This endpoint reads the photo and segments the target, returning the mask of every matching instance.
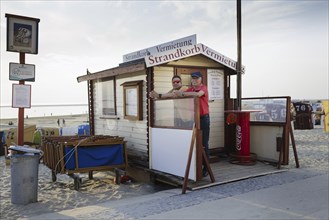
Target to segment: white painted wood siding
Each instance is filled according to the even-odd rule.
[[[161,93],[166,93],[170,90],[172,89],[172,85],[171,80],[174,74],[174,68],[172,67],[165,67],[159,66],[161,67],[155,67],[154,70],[154,88],[156,92]]]
[[[108,117],[102,115],[102,108],[97,107],[97,96],[100,95],[99,90],[100,83],[95,83],[94,91],[95,119],[95,135],[108,135],[124,137],[126,144],[128,155],[131,153],[133,154],[147,156],[148,149],[147,148],[147,113],[146,109],[147,105],[146,94],[146,73],[143,71],[132,74],[127,74],[120,76],[116,77],[116,96],[117,118],[112,118]],[[138,120],[134,121],[126,119],[124,119],[123,96],[123,88],[121,85],[122,83],[137,80],[143,80],[142,96],[143,112],[143,120]]]

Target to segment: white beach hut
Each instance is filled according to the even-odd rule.
[[[159,116],[172,108],[173,104],[165,104],[149,99],[149,92],[155,90],[160,93],[165,93],[171,89],[171,78],[175,75],[181,76],[184,85],[189,85],[191,72],[200,71],[203,75],[203,83],[208,86],[209,96],[210,119],[211,123],[209,146],[211,155],[216,155],[220,152],[226,151],[233,138],[225,119],[225,111],[234,109],[234,101],[231,97],[230,91],[231,77],[236,74],[236,62],[201,43],[196,44],[196,35],[187,37],[131,53],[123,56],[123,62],[116,67],[93,73],[88,73],[77,78],[78,82],[86,81],[88,85],[89,117],[91,135],[117,135],[125,138],[128,153],[129,163],[138,165],[149,169],[171,174],[177,176],[184,176],[193,133],[193,129],[178,129],[171,125],[159,126]],[[193,180],[202,180],[201,163],[202,151],[193,153],[190,169],[189,178]],[[196,134],[196,146],[200,141],[200,137]],[[210,162],[216,161],[216,157],[211,157]],[[177,140],[183,140],[177,147]],[[161,110],[161,106],[167,106]],[[277,151],[275,158],[279,155]],[[244,66],[241,71],[244,72]]]

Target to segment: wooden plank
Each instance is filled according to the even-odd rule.
[[[64,158],[65,157],[64,153],[64,149],[63,144],[59,144],[58,146],[57,144],[57,148],[59,152],[59,160],[57,162],[59,167],[58,171],[56,170],[54,171],[61,173],[65,173],[65,162],[66,162]]]
[[[215,178],[213,174],[213,172],[208,160],[207,156],[205,152],[205,149],[203,149],[202,152],[203,160],[205,161],[208,172],[210,176],[211,181],[212,183],[215,182]]]
[[[191,57],[185,58],[187,59],[182,59],[169,62],[168,65],[183,66],[190,66],[199,67],[197,66],[203,67],[207,66],[209,68],[223,68],[223,65],[206,57],[203,55],[199,54]]]
[[[126,168],[126,165],[124,164],[118,164],[120,165],[103,166],[93,167],[83,168],[79,168],[72,170],[66,170],[67,172],[67,174],[82,173],[86,173],[92,171],[110,171],[114,169],[115,168]]]
[[[293,153],[294,151],[294,155],[296,167],[297,168],[301,167],[299,165],[299,163],[298,157],[295,141],[293,131],[290,123],[289,122],[289,127],[290,135],[292,143]]]
[[[196,130],[196,128],[193,128],[192,138],[189,151],[188,159],[186,167],[185,172],[184,180],[182,190],[182,194],[185,194],[188,181],[189,172],[192,158],[193,150],[195,144],[196,134],[195,136]]]
[[[94,73],[81,76],[78,77],[77,80],[79,83],[85,81],[99,79],[113,76],[130,73],[141,71],[146,69],[144,62],[142,63],[135,64],[128,66],[124,67],[120,67],[112,68],[107,70],[101,71]]]
[[[246,166],[233,164],[229,162],[228,158],[221,158],[220,162],[210,164],[214,177],[216,181],[212,183],[208,178],[203,178],[197,181],[193,181],[189,180],[187,184],[187,189],[191,190],[195,190],[212,186],[233,182],[250,178],[282,172],[289,170],[287,169],[281,169],[279,170],[274,166],[260,162],[258,162],[254,165]],[[156,180],[160,181],[164,179],[168,183],[172,183],[172,185],[183,186],[183,179],[172,175],[162,173],[162,172],[150,170],[150,172],[157,174]]]

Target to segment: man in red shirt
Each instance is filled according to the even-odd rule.
[[[183,92],[179,91],[175,92],[176,96],[195,96],[199,97],[200,102],[199,107],[200,105],[200,128],[202,131],[202,143],[206,153],[208,160],[209,158],[209,148],[208,141],[209,143],[210,123],[209,112],[208,95],[208,91],[207,86],[202,84],[202,76],[201,72],[193,72],[191,75],[191,87],[187,89],[187,90]],[[207,167],[206,169],[205,161],[203,161],[203,176],[207,176],[208,174]]]

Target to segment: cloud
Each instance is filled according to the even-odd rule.
[[[77,83],[75,78],[79,75],[84,75],[87,68],[92,72],[99,71],[117,66],[122,63],[122,55],[193,34],[197,34],[197,41],[204,44],[233,59],[237,58],[236,1],[79,1],[0,1],[1,7],[1,17],[8,13],[40,18],[39,47],[39,55],[26,55],[26,62],[36,64],[36,80],[33,84],[33,90],[38,92],[32,96],[37,103],[47,102],[48,97],[43,97],[41,92],[56,91],[57,95],[52,101],[57,102],[69,102],[73,99],[78,99],[87,102],[85,84]],[[328,80],[321,80],[313,89],[307,90],[300,88],[291,89],[288,85],[292,85],[299,76],[301,86],[305,86],[311,83],[309,78],[327,79],[328,65],[328,1],[242,1],[242,43],[243,63],[246,67],[246,73],[243,77],[243,94],[247,96],[276,95],[280,94],[297,96],[307,98],[323,98],[327,97]],[[5,51],[6,45],[6,19],[1,19],[1,103],[11,103],[11,83],[7,76],[9,62],[18,62],[18,54]],[[64,89],[58,90],[58,84],[75,91],[68,96]]]

